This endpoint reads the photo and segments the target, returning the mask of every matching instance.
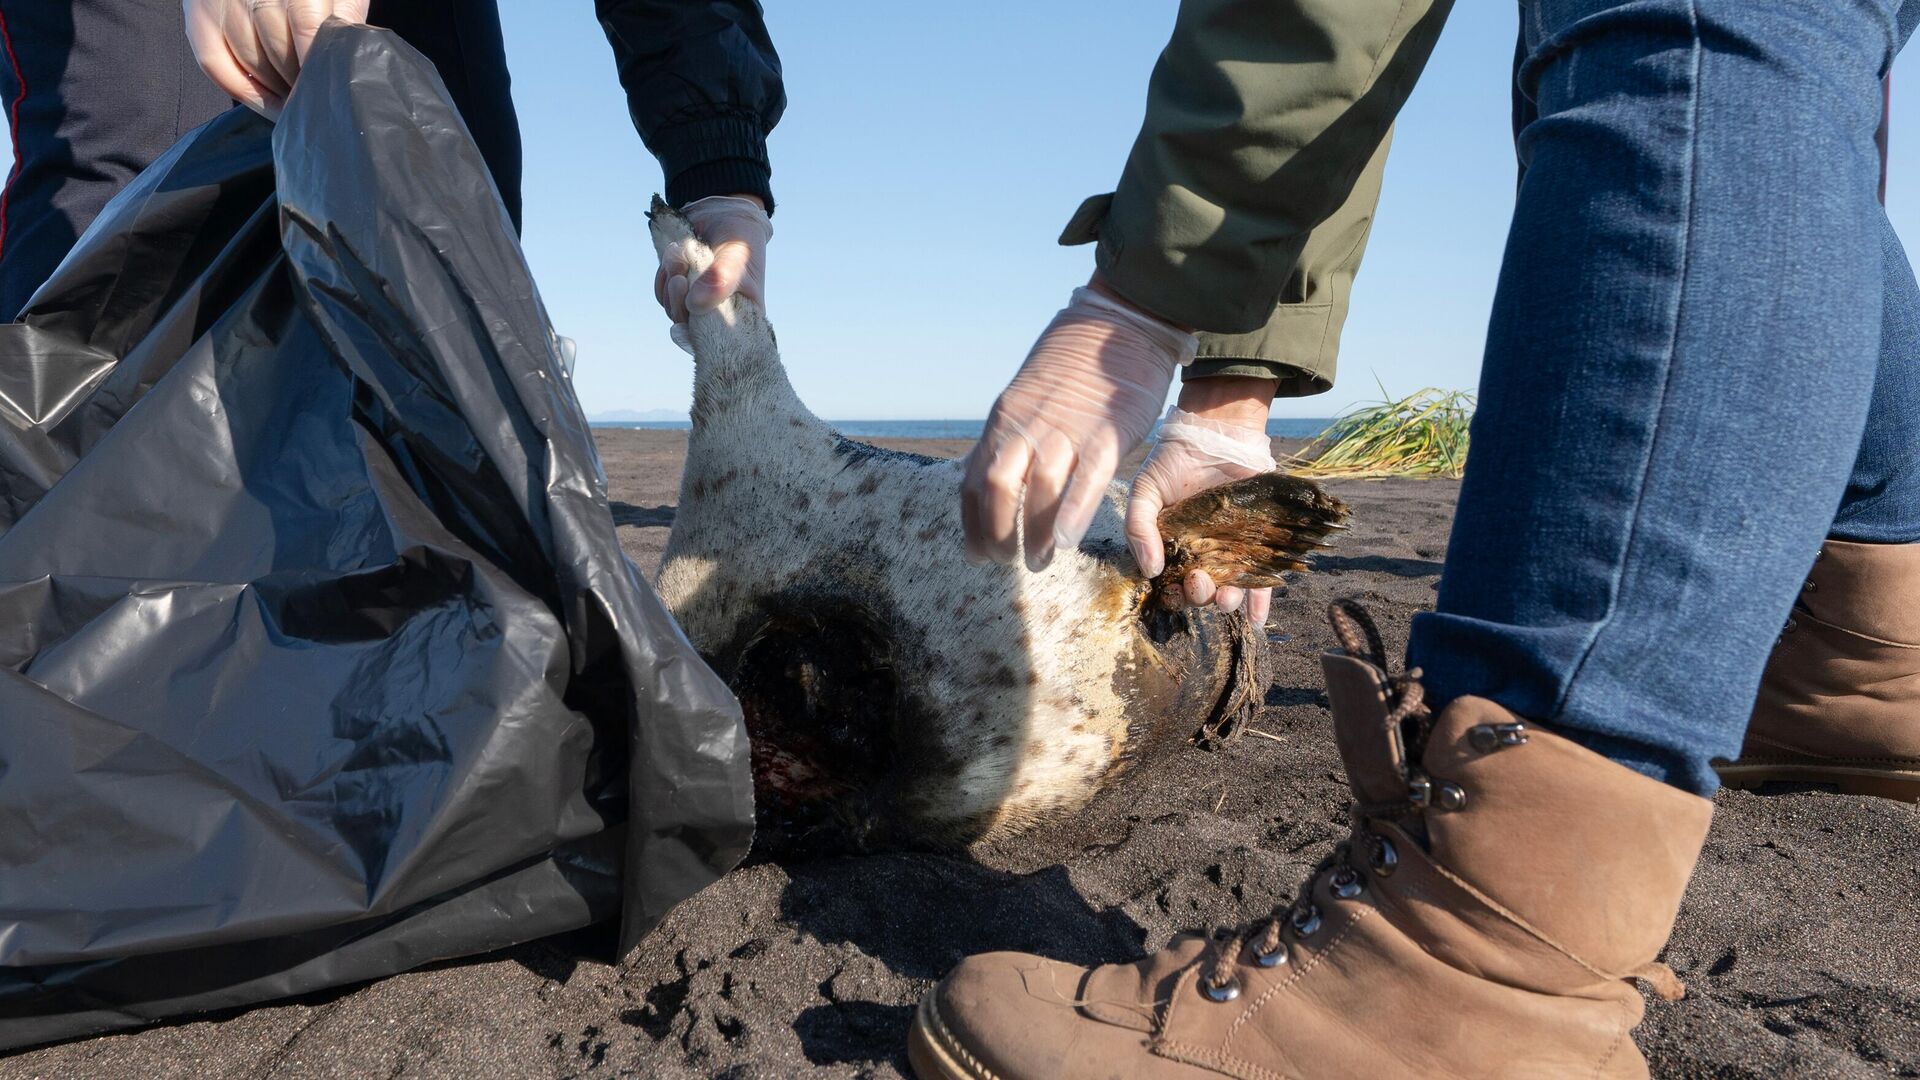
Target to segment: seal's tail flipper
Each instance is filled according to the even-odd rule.
[[[744,380],[781,384],[780,397],[791,397],[768,320],[758,302],[737,292],[705,311],[690,311],[686,320],[672,326],[672,340],[702,363],[706,379],[696,378],[696,414],[703,399],[711,406],[739,393],[738,387],[724,391],[720,385]],[[684,275],[689,285],[707,271],[714,261],[713,250],[697,236],[690,220],[655,194],[647,215],[654,247],[661,263],[671,274]]]
[[[689,264],[689,277],[697,276],[712,262],[713,254],[706,244],[696,238],[690,222],[681,212],[669,206],[657,193],[653,198],[648,212],[649,228],[657,255],[663,262],[676,250]]]
[[[1176,585],[1194,570],[1205,570],[1217,585],[1260,588],[1282,584],[1282,573],[1308,569],[1307,556],[1325,546],[1329,532],[1343,528],[1349,512],[1345,504],[1311,481],[1275,471],[1206,489],[1163,509],[1157,521],[1167,546],[1167,566],[1157,582]],[[1177,607],[1179,598],[1172,588],[1163,588],[1163,601]]]

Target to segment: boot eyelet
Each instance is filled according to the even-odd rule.
[[[1408,800],[1414,807],[1424,807],[1430,804],[1433,792],[1433,786],[1431,780],[1422,772],[1416,770],[1410,773],[1408,780]]]
[[[1383,837],[1376,837],[1376,847],[1369,861],[1370,866],[1377,877],[1389,877],[1397,867],[1397,850],[1391,841]]]
[[[1264,968],[1273,968],[1289,963],[1289,949],[1283,940],[1275,943],[1274,948],[1270,951],[1263,951],[1256,946],[1253,951],[1253,959],[1258,966]]]
[[[1330,890],[1335,897],[1345,900],[1351,900],[1361,895],[1364,890],[1364,881],[1358,872],[1348,866],[1338,871],[1330,881]]]
[[[1231,980],[1223,984],[1216,985],[1203,981],[1201,985],[1202,993],[1211,1001],[1218,1003],[1226,1003],[1235,1000],[1240,994],[1240,987],[1237,980]]]
[[[1524,722],[1502,724],[1479,724],[1470,729],[1468,735],[1469,744],[1477,751],[1484,754],[1505,747],[1525,744],[1528,740],[1528,734]]]
[[[1321,927],[1321,916],[1317,905],[1310,904],[1303,908],[1296,908],[1290,917],[1290,924],[1295,932],[1302,937],[1309,937]]]
[[[1463,788],[1451,782],[1440,785],[1434,798],[1435,803],[1442,811],[1456,811],[1462,809],[1467,803],[1467,794]]]
[[[1809,579],[1804,583],[1803,591],[1808,592],[1812,592],[1817,591],[1817,584],[1813,579]]]
[[[1782,634],[1791,633],[1797,629],[1797,619],[1789,618],[1784,625]]]

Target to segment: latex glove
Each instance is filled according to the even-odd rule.
[[[736,293],[754,300],[764,311],[765,249],[773,234],[769,216],[757,197],[726,195],[698,199],[681,208],[696,236],[714,252],[713,262],[693,281],[687,279],[689,264],[676,245],[665,253],[655,281],[656,298],[676,325],[675,340],[683,343],[684,332],[677,329],[688,321],[690,313],[711,310]]]
[[[277,118],[297,78],[299,70],[321,24],[330,17],[356,23],[366,22],[370,0],[183,0],[187,37],[200,67],[227,95],[270,118]]]
[[[1139,310],[1084,287],[1075,290],[1068,305],[1055,316],[992,409],[981,439],[967,457],[961,495],[966,557],[971,561],[1013,562],[1023,534],[1028,568],[1044,569],[1057,550],[1075,548],[1084,535],[1122,457],[1147,434],[1164,401],[1176,367],[1193,359],[1196,338]],[[1024,529],[1016,522],[1024,509]]]
[[[1157,523],[1162,509],[1203,489],[1276,469],[1264,423],[1257,429],[1197,416],[1175,407],[1170,408],[1152,449],[1132,485],[1126,518],[1126,534],[1138,565],[1149,579],[1165,570],[1165,544]],[[1256,626],[1264,625],[1271,603],[1272,589],[1246,590],[1231,586],[1218,587],[1205,572],[1195,570],[1180,584],[1187,603],[1197,605],[1211,602],[1224,611],[1237,610],[1244,601]]]

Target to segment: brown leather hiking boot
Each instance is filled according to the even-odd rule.
[[[1678,981],[1654,960],[1669,932],[1713,811],[1710,801],[1646,778],[1477,698],[1458,699],[1433,719],[1422,705],[1417,671],[1389,680],[1377,634],[1357,607],[1337,604],[1333,617],[1345,649],[1322,657],[1337,738],[1355,800],[1355,832],[1322,865],[1291,909],[1229,935],[1184,936],[1138,963],[1087,969],[1023,954],[997,953],[968,958],[922,1000],[910,1034],[909,1057],[920,1080],[1131,1077],[1149,1080],[1423,1077],[1645,1077],[1646,1065],[1629,1034],[1644,1012],[1635,977],[1677,997]]]
[[[1774,782],[1828,785],[1844,792],[1920,802],[1920,544],[1868,544],[1829,540],[1823,546],[1766,669],[1739,761],[1717,767],[1726,785],[1753,789]]]

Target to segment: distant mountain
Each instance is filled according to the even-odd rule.
[[[587,417],[590,423],[660,422],[684,421],[688,419],[688,412],[683,410],[657,408],[648,410],[618,409],[591,414]]]

